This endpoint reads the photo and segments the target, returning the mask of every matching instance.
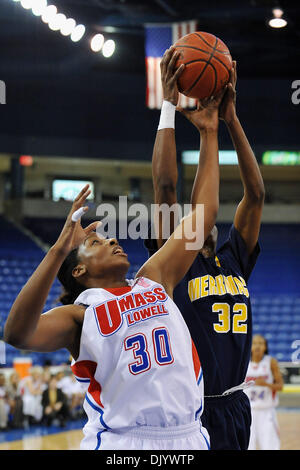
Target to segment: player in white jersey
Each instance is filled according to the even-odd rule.
[[[110,289],[87,289],[76,299],[75,304],[89,305],[86,311],[82,331],[79,357],[72,364],[72,370],[79,381],[88,384],[84,408],[88,417],[88,422],[84,429],[85,437],[81,444],[82,449],[114,449],[119,447],[132,450],[143,445],[161,448],[161,439],[166,441],[162,448],[174,447],[172,440],[177,440],[176,445],[180,450],[182,445],[193,448],[199,444],[199,418],[203,409],[203,384],[201,367],[189,333],[185,323],[177,307],[161,285],[148,279],[141,277],[129,283],[129,287]],[[207,448],[208,442],[206,430],[200,429],[202,436],[202,448]],[[152,437],[155,444],[149,444]],[[145,385],[145,377],[149,385]],[[161,429],[158,434],[157,427]]]
[[[217,131],[204,133],[201,161],[205,177],[199,197],[202,205],[196,207],[184,218],[164,245],[139,270],[134,281],[129,283],[125,278],[130,263],[116,239],[103,239],[94,231],[99,223],[95,222],[83,229],[77,215],[89,209],[83,205],[90,192],[87,184],[75,200],[61,234],[19,294],[12,307],[5,326],[4,340],[18,348],[45,352],[67,347],[74,359],[72,368],[78,379],[87,384],[85,407],[88,417],[82,449],[164,449],[209,449],[209,437],[201,425],[200,416],[203,409],[203,386],[200,362],[185,323],[172,298],[174,289],[190,267],[215,223],[219,201],[219,173]],[[51,287],[57,274],[67,293],[62,299],[64,306],[55,308],[41,315]],[[222,98],[222,93],[207,105],[207,126],[218,127],[218,107]]]
[[[250,440],[248,450],[256,450],[257,446],[261,450],[280,450],[280,441],[278,423],[275,409],[278,404],[278,399],[277,392],[283,389],[283,379],[276,359],[271,357],[268,353],[268,347],[266,339],[260,335],[254,335],[252,343],[251,358],[247,372],[246,381],[255,381],[255,384],[244,391],[249,397],[251,407],[252,421],[250,435]]]

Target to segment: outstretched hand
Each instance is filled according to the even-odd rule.
[[[72,207],[69,213],[64,226],[60,235],[55,245],[58,250],[66,255],[75,248],[77,248],[84,240],[90,232],[94,231],[101,222],[97,221],[93,222],[85,228],[82,227],[80,218],[76,221],[73,214],[78,213],[79,209],[82,209],[82,214],[88,211],[88,206],[84,206],[85,202],[91,192],[88,183],[80,192],[73,202]]]
[[[180,53],[173,46],[168,49],[165,52],[161,62],[160,63],[161,74],[161,78],[163,93],[163,99],[170,102],[175,106],[178,104],[179,94],[177,82],[185,67],[183,63],[179,68],[175,69],[175,65]]]
[[[206,98],[197,102],[197,108],[194,110],[188,110],[181,107],[177,106],[176,110],[182,113],[199,131],[208,130],[218,130],[219,116],[219,108],[223,98],[226,88],[224,88],[214,97]]]

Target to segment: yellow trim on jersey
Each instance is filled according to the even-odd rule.
[[[220,261],[219,260],[217,256],[215,256],[215,261],[217,266],[220,267],[221,267]]]
[[[245,295],[248,299],[249,294],[245,280],[240,276],[238,277],[230,275],[231,276],[227,276],[220,274],[216,276],[206,275],[192,279],[188,282],[188,293],[189,297],[192,302],[198,299],[209,296],[216,295],[223,296],[221,295],[229,294],[233,296],[238,295]]]

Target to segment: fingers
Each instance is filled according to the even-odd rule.
[[[229,83],[230,83],[235,87],[237,79],[237,62],[235,61],[233,61],[233,65],[231,70],[230,71],[230,76]]]
[[[91,189],[90,191],[89,186],[88,183],[80,192],[73,202],[73,207],[75,210],[82,206],[87,198],[91,193]]]
[[[167,69],[168,73],[168,75],[172,75],[173,73],[174,67],[177,59],[179,55],[179,51],[176,50],[171,48],[171,50],[170,48],[172,54],[169,61]]]
[[[228,88],[227,84],[226,86],[221,89],[214,97],[211,97],[211,102],[213,106],[217,106],[218,107],[221,103],[223,99],[224,95],[226,92]]]
[[[86,184],[79,193],[75,199],[74,202],[76,202],[80,199],[81,199],[84,194],[88,191],[89,185],[90,184]]]
[[[84,230],[86,234],[88,234],[93,231],[97,231],[97,230],[102,224],[102,222],[100,221],[96,221],[92,223],[87,226]]]
[[[181,64],[174,74],[173,76],[173,80],[176,81],[177,81],[179,77],[180,77],[183,72],[185,68],[185,64]]]
[[[81,207],[73,212],[71,218],[72,222],[76,222],[80,220],[84,213],[88,211],[88,207],[87,206],[85,207]]]
[[[162,74],[166,74],[167,68],[173,53],[174,49],[174,48],[170,47],[172,48],[170,48],[166,50],[160,63],[161,72]]]
[[[161,72],[162,76],[164,76],[168,79],[173,78],[174,80],[175,81],[183,71],[184,67],[184,63],[182,67],[181,65],[174,74],[174,68],[177,60],[180,54],[180,51],[176,50],[173,45],[170,48],[165,51],[163,58],[160,64],[161,68]]]
[[[88,206],[82,207],[85,202],[87,198],[91,193],[91,191],[89,188],[89,184],[88,184],[84,186],[84,187],[79,193],[76,198],[75,198],[73,203],[72,208],[69,214],[69,217],[71,217],[72,222],[76,222],[80,220],[84,213],[88,211]]]

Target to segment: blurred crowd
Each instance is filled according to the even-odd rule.
[[[75,378],[69,368],[62,370],[53,374],[50,367],[40,367],[36,366],[31,368],[28,376],[21,379],[16,371],[11,372],[10,375],[4,374],[0,369],[0,431],[11,429],[27,429],[34,424],[38,424],[46,426],[54,425],[65,427],[67,421],[80,419],[86,416],[83,407],[85,392],[80,383]]]

